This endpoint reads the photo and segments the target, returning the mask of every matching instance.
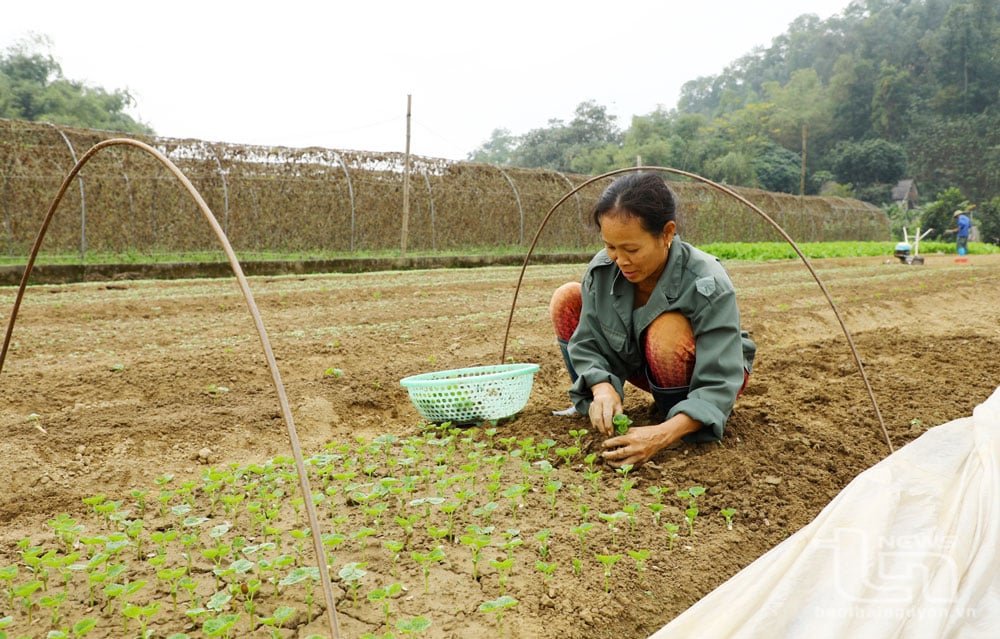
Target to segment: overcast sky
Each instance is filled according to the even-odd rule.
[[[612,2],[529,0],[478,1],[388,0],[244,2],[174,0],[170,2],[9,0],[0,13],[0,48],[5,49],[33,33],[48,36],[65,77],[109,90],[128,89],[138,102],[130,113],[164,136],[250,144],[400,152],[405,149],[407,94],[412,95],[410,152],[431,157],[462,159],[500,127],[518,135],[547,125],[550,118],[569,122],[578,103],[591,99],[608,108],[625,129],[633,116],[675,106],[683,83],[701,76],[718,74],[729,63],[758,46],[767,46],[798,16],[810,12],[824,19],[844,11],[850,0],[643,0]]]

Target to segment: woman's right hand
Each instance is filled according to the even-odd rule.
[[[607,436],[614,435],[613,419],[615,415],[623,413],[623,407],[622,400],[612,384],[607,382],[602,382],[591,387],[593,398],[589,410],[589,416],[592,424],[598,431]]]

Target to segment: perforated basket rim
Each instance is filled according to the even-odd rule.
[[[427,388],[441,385],[445,383],[451,384],[462,383],[478,383],[533,374],[541,368],[538,364],[528,363],[520,363],[518,364],[507,364],[491,365],[453,369],[425,373],[409,376],[400,380],[400,384],[407,388]],[[480,372],[491,369],[494,371],[487,373]]]

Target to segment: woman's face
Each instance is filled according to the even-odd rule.
[[[666,224],[662,234],[655,235],[644,229],[639,218],[627,212],[616,210],[612,210],[600,218],[600,231],[609,258],[614,261],[626,278],[635,285],[651,290],[662,273],[666,265],[668,253],[676,228],[675,222],[671,221]]]

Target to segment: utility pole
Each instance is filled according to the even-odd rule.
[[[802,151],[800,183],[800,196],[804,195],[805,190],[806,168],[807,144],[807,124],[802,124]]]
[[[401,246],[400,257],[406,257],[408,233],[409,203],[410,159],[411,110],[411,94],[408,94],[407,99],[406,130],[405,157],[404,163],[403,188],[403,204],[402,223]]]

